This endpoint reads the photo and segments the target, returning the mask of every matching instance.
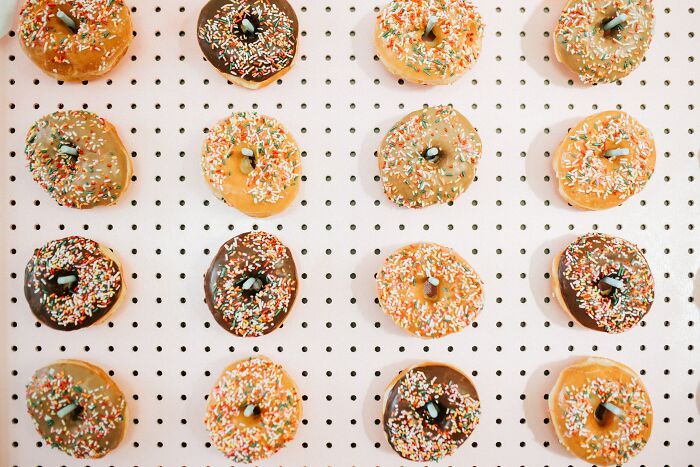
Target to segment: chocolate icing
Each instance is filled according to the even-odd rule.
[[[198,20],[198,41],[201,49],[208,61],[222,73],[236,76],[231,69],[227,54],[222,53],[222,47],[214,48],[201,34],[202,28],[208,21],[214,19],[224,6],[231,4],[237,5],[242,4],[247,4],[252,6],[256,4],[266,4],[275,5],[281,13],[287,16],[292,23],[293,33],[293,39],[290,53],[293,58],[297,53],[298,19],[292,6],[285,0],[210,0],[201,10]],[[248,19],[256,29],[254,35],[246,34],[238,27],[234,27],[230,30],[235,38],[247,44],[252,44],[256,41],[261,41],[264,33],[271,25],[252,15],[243,16]],[[283,67],[268,73],[255,76],[249,73],[237,76],[248,81],[259,83],[267,80],[283,69]],[[260,49],[264,51],[264,46],[260,44]]]

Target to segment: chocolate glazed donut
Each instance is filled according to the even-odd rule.
[[[255,231],[242,234],[226,242],[219,250],[206,274],[204,285],[207,305],[218,324],[232,334],[243,337],[255,337],[267,334],[278,328],[287,317],[297,295],[297,271],[291,252],[278,238],[265,232]]]

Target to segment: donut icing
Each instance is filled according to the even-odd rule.
[[[36,371],[26,389],[27,409],[36,429],[48,445],[59,449],[67,454],[76,458],[99,458],[116,448],[123,438],[126,430],[127,410],[125,397],[114,381],[102,370],[90,364],[75,360],[66,360],[54,363]]]
[[[480,138],[468,120],[451,106],[438,106],[420,109],[409,114],[391,128],[381,143],[378,153],[378,161],[381,178],[387,197],[397,205],[412,208],[419,208],[438,203],[446,203],[454,200],[466,190],[473,180],[476,172],[476,166],[482,155],[482,144]],[[434,158],[428,157],[427,151],[432,148],[438,151]]]
[[[262,356],[241,360],[230,365],[218,379],[209,396],[205,422],[213,445],[233,461],[248,463],[259,461],[272,455],[294,438],[302,413],[301,398],[295,384],[281,366]]]
[[[649,397],[643,384],[636,373],[626,366],[608,359],[591,357],[562,371],[553,390],[549,397],[550,412],[557,435],[566,448],[578,457],[596,465],[620,465],[628,462],[645,447],[651,434],[653,419],[653,411]],[[608,411],[603,404],[617,412]]]
[[[383,423],[386,436],[393,449],[402,457],[409,460],[422,462],[437,461],[453,453],[471,434],[478,424],[480,416],[480,403],[476,389],[468,377],[452,367],[442,364],[425,363],[410,368],[402,372],[390,386],[385,397]]]
[[[133,35],[130,11],[122,0],[25,0],[20,12],[19,33],[20,44],[31,60],[46,73],[60,80],[86,80],[98,77],[110,71],[119,61],[126,52],[131,42]],[[57,16],[59,12],[75,24],[75,31]]]
[[[262,83],[274,78],[292,65],[297,51],[297,40],[299,29],[297,16],[292,6],[285,0],[210,0],[201,11],[198,22],[198,38],[200,46],[208,61],[223,74],[249,82]],[[254,28],[255,33],[247,33],[241,26],[241,21],[247,19]]]
[[[217,321],[223,328],[235,335],[243,337],[255,337],[270,333],[282,324],[287,317],[296,297],[297,291],[297,276],[295,264],[291,252],[276,236],[263,232],[255,231],[239,235],[226,242],[219,250],[205,276],[205,288],[206,300],[210,310]]]
[[[556,267],[556,292],[562,303],[575,319],[587,328],[610,333],[620,333],[628,330],[637,325],[648,314],[654,299],[654,280],[646,259],[637,246],[620,238],[598,233],[591,233],[582,236],[568,246],[559,257]],[[602,281],[606,277],[614,279],[611,283],[619,283],[622,288],[611,288]]]
[[[653,33],[654,17],[652,0],[569,0],[560,17],[554,33],[556,57],[580,76],[581,81],[587,84],[608,83],[613,82],[626,76],[636,69],[643,60],[652,40]],[[603,26],[617,17],[625,18],[619,25],[606,31]]]
[[[475,6],[469,0],[392,0],[382,9],[377,18],[375,37],[378,54],[390,72],[410,81],[422,84],[450,84],[468,71],[479,57],[484,30],[482,18]],[[429,34],[425,34],[427,25],[431,20],[435,22]]]
[[[74,208],[83,209],[114,204],[129,184],[132,172],[130,156],[124,147],[114,127],[104,119],[90,112],[79,110],[53,112],[40,119],[29,129],[26,139],[25,152],[32,178],[60,205]],[[77,154],[72,155],[64,152],[66,147]]]
[[[119,264],[113,254],[92,240],[77,236],[72,236],[50,242],[36,250],[26,266],[24,292],[31,310],[38,320],[53,329],[69,331],[87,327],[106,318],[119,301],[124,289],[123,280]],[[59,279],[74,276],[73,282],[61,283]]]
[[[390,255],[377,275],[378,298],[382,309],[402,328],[421,337],[436,338],[460,331],[472,323],[484,306],[483,283],[474,269],[454,251],[446,247],[431,243],[417,243],[401,248]]]
[[[645,188],[654,171],[656,160],[656,149],[651,133],[632,117],[621,111],[606,111],[588,117],[572,128],[555,153],[553,164],[559,183],[560,192],[565,199],[576,207],[584,209],[605,209],[617,206]],[[605,157],[609,150],[626,150],[626,155],[614,157]]]

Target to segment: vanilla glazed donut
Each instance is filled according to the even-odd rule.
[[[295,383],[280,365],[263,356],[257,356],[237,361],[226,368],[212,389],[208,401],[205,423],[213,445],[234,462],[250,463],[260,461],[267,458],[281,449],[294,438],[302,415],[301,397]]]
[[[461,257],[454,251],[446,247],[432,243],[415,243],[402,248],[389,255],[377,275],[377,292],[380,305],[384,312],[391,317],[398,326],[413,334],[426,338],[436,338],[460,331],[472,323],[484,306],[483,283],[476,271]]]
[[[451,84],[467,72],[479,57],[484,31],[482,18],[477,9],[469,0],[391,0],[380,12],[377,18],[375,33],[375,43],[378,56],[390,72],[408,81],[420,84],[435,85]]]
[[[204,285],[207,305],[217,322],[230,333],[242,337],[257,337],[270,333],[279,327],[288,316],[297,295],[298,285],[296,266],[290,250],[275,236],[265,232],[255,231],[239,235],[226,242],[219,250],[205,276]]]
[[[480,415],[480,401],[475,386],[467,376],[457,369],[446,364],[431,362],[425,362],[403,370],[389,385],[384,396],[382,421],[385,434],[391,446],[402,458],[419,462],[437,461],[454,453],[468,438],[479,423]]]
[[[90,459],[101,458],[117,447],[125,436],[128,419],[126,401],[123,393],[109,375],[97,366],[79,360],[61,360],[36,371],[26,389],[27,410],[37,431],[49,446],[59,449],[69,455],[81,459]]]
[[[578,75],[582,82],[589,84],[607,83],[614,82],[628,75],[638,67],[650,45],[653,35],[654,17],[652,0],[568,0],[553,34],[556,58]]]
[[[591,464],[602,466],[626,464],[645,447],[651,435],[653,420],[653,411],[649,397],[641,380],[635,371],[620,363],[604,358],[590,357],[561,371],[554,387],[549,395],[548,402],[551,419],[557,436],[562,444],[569,452]]]
[[[563,252],[555,257],[552,266],[552,281],[554,293],[562,307],[578,322],[586,328],[609,333],[620,333],[628,330],[635,326],[647,315],[654,301],[654,279],[646,259],[638,247],[623,239],[600,233],[590,233],[580,237],[565,248]]]
[[[59,80],[72,81],[83,81],[99,77],[113,69],[127,51],[133,37],[133,32],[130,11],[123,0],[26,0],[20,11],[19,30],[19,37],[22,48],[30,59],[47,74]]]
[[[386,196],[399,207],[420,208],[439,203],[445,203],[453,201],[467,189],[474,179],[477,165],[482,155],[482,145],[480,137],[469,121],[450,105],[446,106],[428,107],[410,113],[391,128],[384,138],[377,153],[380,174]]]
[[[206,58],[224,77],[234,83],[250,89],[257,89],[265,86],[278,79],[290,69],[296,56],[299,27],[297,16],[292,6],[285,0],[210,0],[201,10],[198,21],[198,40],[200,47]]]
[[[73,236],[49,242],[36,250],[26,266],[24,289],[26,299],[32,312],[39,321],[53,329],[71,331],[84,328],[103,321],[117,308],[125,294],[126,289],[120,262],[112,250],[92,240],[77,236]]]
[[[132,176],[131,159],[122,142],[114,126],[106,120],[90,112],[79,110],[59,111],[45,116],[32,125],[27,134],[25,152],[32,178],[60,205],[73,208],[84,209],[114,204],[127,188]]]
[[[296,142],[291,134],[274,118],[254,113],[238,112],[218,123],[209,131],[203,146],[202,159],[202,171],[216,197],[251,217],[267,217],[281,212],[291,204],[298,192],[301,169],[301,155]]]
[[[566,201],[578,209],[595,210],[608,209],[621,204],[644,188],[654,172],[656,161],[656,148],[651,133],[632,117],[621,111],[606,111],[587,117],[571,129],[556,151],[553,158],[553,167],[559,183],[559,192]]]

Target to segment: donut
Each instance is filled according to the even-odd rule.
[[[93,79],[105,74],[115,67],[126,52],[133,38],[133,32],[130,11],[123,0],[25,0],[20,12],[19,29],[20,44],[29,59],[50,76],[62,81],[83,81]]]
[[[425,362],[403,370],[389,385],[384,396],[382,420],[385,434],[392,448],[404,459],[422,462],[437,461],[454,453],[468,438],[479,423],[480,415],[480,402],[475,386],[467,376],[457,369],[446,364],[431,362]]]
[[[383,139],[377,154],[380,175],[386,196],[399,207],[418,208],[440,203],[452,202],[467,189],[474,179],[477,165],[482,155],[482,144],[479,135],[466,118],[451,106],[425,107],[410,113],[391,128]]]
[[[25,152],[32,178],[60,205],[80,209],[84,209],[114,204],[129,185],[132,174],[131,158],[120,139],[115,127],[106,120],[90,112],[79,110],[55,112],[45,116],[32,125],[27,134]]]
[[[375,32],[375,43],[378,56],[391,73],[413,83],[431,85],[444,85],[453,83],[470,69],[479,57],[484,31],[484,24],[477,8],[468,0],[391,0],[378,14]]]
[[[588,117],[572,128],[555,153],[553,159],[554,170],[559,184],[559,192],[566,201],[575,207],[587,210],[600,210],[618,206],[644,188],[654,172],[656,161],[656,150],[654,141],[649,131],[632,117],[621,111],[606,111]]]
[[[257,337],[270,333],[279,327],[287,317],[294,303],[298,288],[297,271],[291,251],[275,236],[265,232],[255,231],[239,235],[224,243],[213,260],[205,276],[205,292],[207,305],[217,322],[230,333],[242,337]]]
[[[454,251],[446,247],[432,243],[414,243],[399,249],[391,254],[385,261],[377,276],[377,286],[379,302],[384,312],[392,318],[397,325],[409,332],[424,338],[436,338],[460,331],[472,323],[484,306],[483,283],[476,271],[460,256]]]
[[[26,389],[27,410],[37,431],[49,446],[56,448],[75,458],[101,458],[117,447],[125,436],[128,421],[126,401],[124,395],[115,382],[100,367],[78,360],[60,360],[36,371]]]
[[[227,79],[231,82],[250,89],[257,89],[272,83],[286,73],[292,67],[297,51],[297,43],[299,32],[298,19],[292,6],[285,0],[210,0],[201,10],[198,21],[198,39],[199,45],[207,60]]]
[[[220,122],[209,131],[203,147],[202,168],[204,176],[217,198],[252,217],[267,217],[281,212],[291,204],[298,192],[301,169],[301,158],[298,146],[292,135],[274,118],[254,113],[239,112]]]
[[[611,333],[621,333],[634,327],[644,318],[651,308],[654,298],[654,280],[646,258],[637,246],[623,239],[600,233],[590,233],[580,237],[569,245],[555,257],[552,266],[552,281],[554,293],[562,307],[579,323],[589,329]]]
[[[564,369],[560,374],[548,398],[549,411],[556,434],[562,444],[569,452],[590,464],[601,466],[625,464],[644,448],[651,434],[653,419],[653,411],[647,391],[635,371],[620,363],[604,358],[590,357]]]
[[[205,421],[212,443],[233,462],[251,463],[265,459],[278,451],[294,438],[302,415],[301,397],[295,383],[280,365],[263,356],[257,356],[237,361],[226,368],[213,387],[209,396]]]
[[[35,250],[25,269],[24,293],[31,311],[40,322],[56,330],[71,331],[84,328],[103,321],[117,308],[124,296],[126,287],[120,263],[113,251],[93,240],[77,236],[73,236],[54,240]]]
[[[586,84],[611,83],[627,76],[639,66],[648,50],[653,36],[654,18],[652,0],[569,0],[564,8],[556,26],[553,36],[556,56],[558,60],[579,76],[580,80]]]

